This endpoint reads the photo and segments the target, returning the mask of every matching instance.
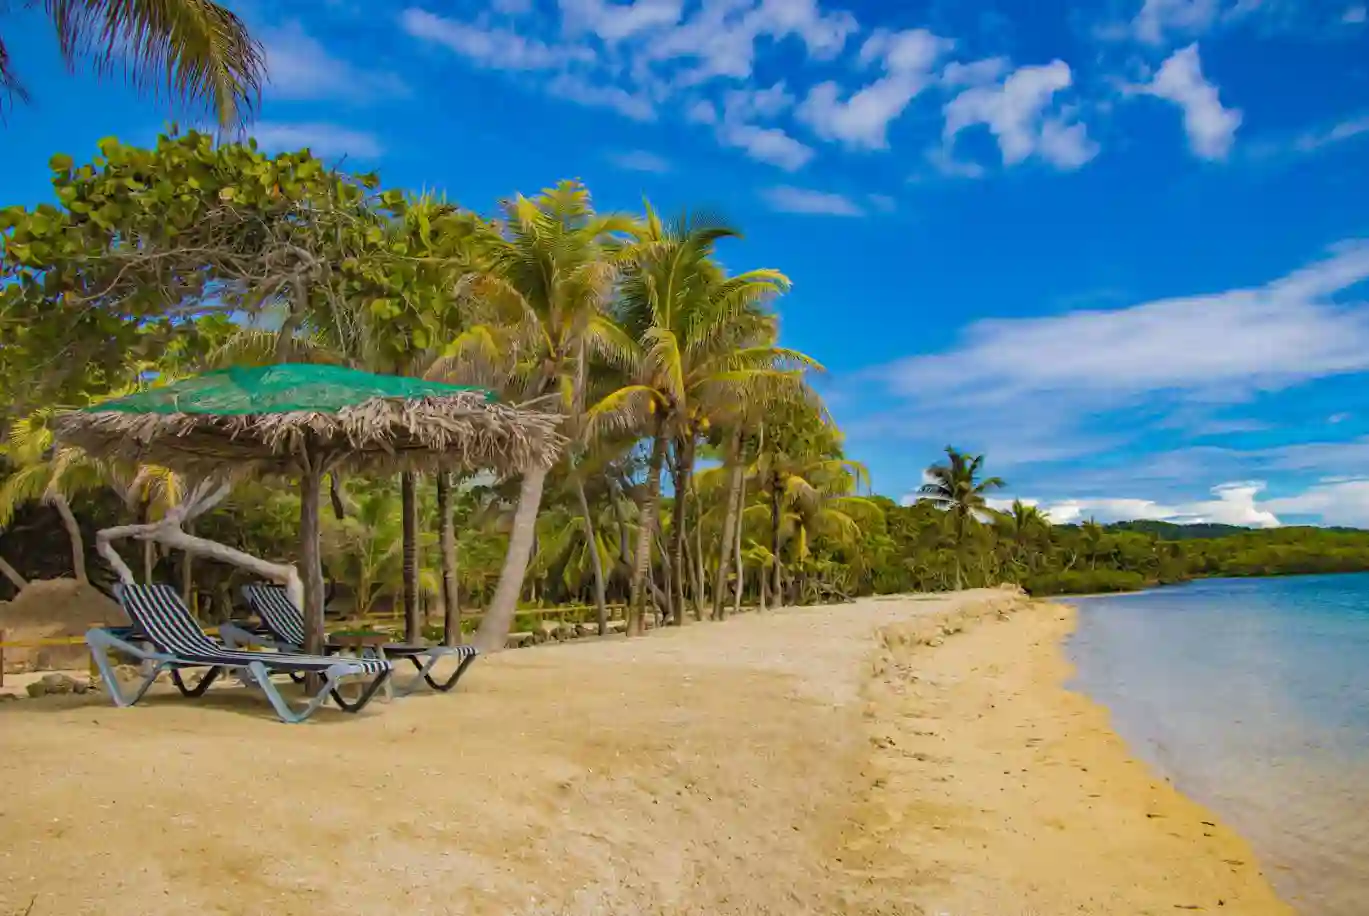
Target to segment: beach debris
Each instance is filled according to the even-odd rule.
[[[77,679],[60,672],[45,674],[39,681],[29,684],[26,689],[31,698],[35,698],[50,695],[83,694],[91,688],[89,682]]]

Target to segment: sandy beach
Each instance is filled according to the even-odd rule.
[[[1246,843],[1132,759],[1101,708],[1061,687],[1069,671],[1059,644],[1074,622],[1069,607],[1028,602],[1013,591],[981,591],[756,614],[627,640],[589,641],[510,652],[479,661],[457,693],[375,704],[358,718],[332,712],[298,728],[277,723],[260,697],[232,687],[193,702],[164,689],[132,711],[114,709],[98,694],[0,704],[0,914],[326,914],[915,914],[965,916],[1218,912],[1258,916],[1293,912],[1273,895]]]

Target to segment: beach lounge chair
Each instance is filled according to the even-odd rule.
[[[266,584],[246,585],[242,591],[243,597],[262,622],[261,630],[250,630],[235,623],[219,628],[224,639],[237,644],[266,643],[283,652],[298,652],[304,644],[304,625],[302,612],[294,605],[283,587]],[[410,693],[425,683],[434,690],[444,692],[451,690],[479,654],[475,647],[466,645],[450,646],[430,646],[396,643],[388,643],[377,648],[382,657],[393,660],[408,659],[418,670],[420,675],[405,685],[394,684],[395,692],[401,696]],[[460,659],[459,665],[449,678],[440,682],[431,675],[433,667],[444,658]],[[325,644],[325,653],[337,652],[340,647],[335,644]]]
[[[331,697],[344,711],[356,713],[367,705],[392,674],[392,666],[382,659],[356,659],[240,650],[214,641],[202,630],[173,587],[162,585],[118,585],[114,594],[132,622],[132,627],[90,629],[85,638],[113,702],[120,707],[132,706],[140,700],[159,674],[169,670],[175,687],[186,697],[200,697],[223,672],[237,672],[263,691],[280,718],[289,724],[304,721]],[[283,698],[269,676],[278,673],[322,676],[324,686],[299,709],[294,708]],[[149,663],[150,671],[131,697],[124,694],[107,655],[111,650]],[[346,700],[337,689],[341,680],[354,674],[372,678],[355,702]],[[180,671],[191,668],[208,669],[194,686],[186,685]]]

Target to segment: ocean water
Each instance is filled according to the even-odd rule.
[[[1259,579],[1210,580],[1133,595],[1079,599],[1080,623],[1067,648],[1078,670],[1073,686],[1111,709],[1114,726],[1138,754],[1191,797],[1203,803],[1253,844],[1266,872],[1282,895],[1305,916],[1366,916],[1369,912],[1369,574]]]

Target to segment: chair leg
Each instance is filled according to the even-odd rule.
[[[207,690],[217,679],[224,669],[220,667],[211,667],[209,671],[201,677],[198,683],[193,687],[188,687],[181,676],[180,669],[174,666],[171,669],[171,679],[182,695],[192,698],[197,698],[203,695]]]
[[[371,701],[391,677],[392,671],[386,670],[379,675],[368,684],[359,698],[353,702],[347,701],[338,690],[330,688],[331,696],[342,710],[349,713],[357,713]]]
[[[439,660],[444,657],[446,653],[428,653],[426,662],[421,662],[418,656],[414,655],[408,656],[410,660],[419,671],[420,676],[416,678],[400,692],[405,695],[418,688],[422,682],[426,682],[429,687],[438,692],[449,692],[479,655],[469,655],[463,658],[456,670],[446,681],[438,681],[432,677],[431,672]]]
[[[387,670],[378,675],[366,688],[361,697],[354,703],[347,702],[337,690],[340,680],[354,670],[343,664],[328,670],[325,675],[325,682],[319,692],[313,696],[299,709],[292,708],[269,678],[269,672],[262,663],[253,661],[247,665],[280,719],[289,724],[297,724],[304,721],[314,714],[331,696],[345,712],[357,713],[365,707],[388,678],[391,672]]]
[[[139,702],[163,670],[170,666],[169,662],[159,660],[130,644],[97,630],[92,630],[85,638],[109,695],[116,706],[122,708],[130,707]],[[108,654],[112,650],[119,651],[143,661],[156,663],[144,677],[131,696],[125,694],[111,664]]]

